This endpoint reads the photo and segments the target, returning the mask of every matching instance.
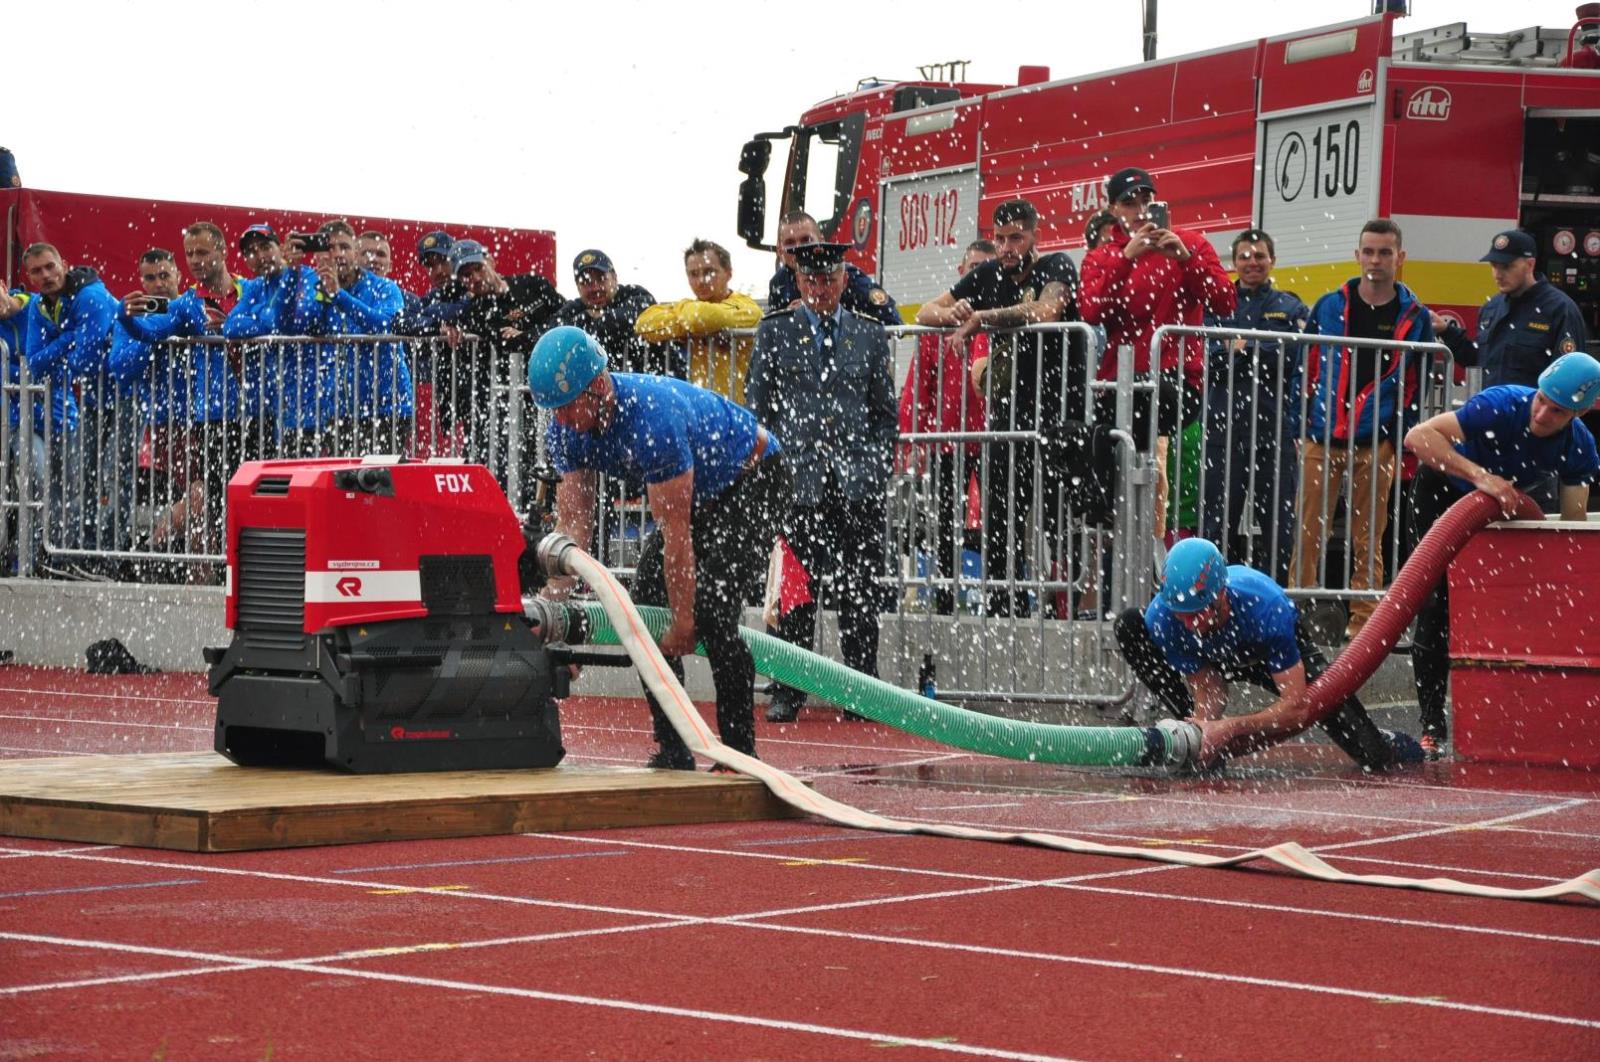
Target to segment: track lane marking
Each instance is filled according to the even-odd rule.
[[[191,959],[233,966],[247,965],[256,969],[287,970],[324,976],[331,975],[367,980],[552,1002],[810,1034],[868,1042],[914,1046],[949,1053],[1030,1062],[1075,1062],[1066,1058],[977,1045],[954,1043],[941,1039],[926,1039],[885,1031],[874,1031],[646,1002],[351,968],[337,965],[278,960],[241,960],[222,954],[119,945],[109,942],[24,934],[0,933],[0,938],[19,939],[48,944]]]

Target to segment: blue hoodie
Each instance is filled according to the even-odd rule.
[[[338,417],[409,416],[413,413],[412,379],[404,347],[395,342],[335,345],[338,368]],[[317,292],[310,306],[309,334],[334,336],[377,335],[391,332],[394,319],[403,309],[403,297],[397,284],[364,269],[352,287],[341,287],[332,300]]]
[[[50,302],[37,294],[29,300],[23,324],[24,350],[34,382],[49,381],[52,391],[52,415],[54,427],[74,430],[78,422],[78,409],[70,388],[74,376],[98,377],[107,356],[110,332],[119,305],[92,269],[80,267],[69,271],[61,296]]]
[[[170,339],[207,336],[210,327],[204,300],[193,287],[170,303],[168,313],[133,317],[119,310],[108,368],[119,383],[134,383],[142,405],[150,408],[154,423],[164,423],[168,418],[203,423],[237,419],[239,383],[223,344],[195,344],[186,353],[161,344]],[[242,298],[243,282],[235,279],[235,288]]]
[[[285,344],[266,347],[252,344],[243,350],[241,402],[247,416],[261,415],[290,429],[312,429],[329,425],[334,417],[334,384],[338,373],[333,350],[322,344]],[[236,340],[305,335],[312,331],[312,321],[318,316],[315,307],[317,274],[307,266],[284,269],[272,277],[247,280],[239,301],[222,325],[223,335]]]

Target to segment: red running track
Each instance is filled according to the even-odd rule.
[[[1206,871],[963,841],[871,834],[805,821],[384,844],[206,856],[0,838],[0,1057],[795,1057],[1184,1058],[1573,1058],[1600,1057],[1600,908],[1580,902],[1521,903],[1319,884],[1269,869]],[[882,727],[812,711],[794,726],[759,726],[760,754],[838,798],[896,816],[1228,851],[1296,839],[1344,869],[1458,876],[1493,884],[1536,885],[1590,869],[1600,848],[1600,778],[1577,772],[1435,764],[1380,779],[1359,778],[1324,745],[1290,745],[1213,781],[999,762],[943,749]],[[0,757],[207,749],[213,710],[198,675],[97,678],[71,672],[0,668]],[[638,764],[648,752],[648,718],[637,701],[570,701],[562,716],[572,761]]]

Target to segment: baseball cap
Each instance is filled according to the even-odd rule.
[[[1537,257],[1537,244],[1532,236],[1520,230],[1513,229],[1498,233],[1493,239],[1489,251],[1479,261],[1499,264],[1504,264],[1520,259]]]
[[[573,262],[573,271],[575,277],[589,271],[614,272],[614,266],[608,255],[597,249],[588,249],[576,256]]]
[[[238,241],[238,245],[241,252],[246,250],[249,243],[256,239],[264,239],[276,244],[282,243],[275,231],[270,225],[263,223],[249,225],[241,234]]]
[[[1107,202],[1115,203],[1126,195],[1139,190],[1148,190],[1154,192],[1156,187],[1152,177],[1147,171],[1133,166],[1116,172],[1107,182]]]
[[[448,250],[448,260],[452,273],[459,273],[460,269],[465,265],[484,262],[489,254],[482,244],[476,241],[464,239],[454,241]]]
[[[441,230],[437,230],[428,233],[422,237],[417,246],[417,252],[419,259],[430,254],[448,255],[452,246],[455,241],[448,233]]]

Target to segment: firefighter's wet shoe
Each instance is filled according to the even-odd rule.
[[[1445,752],[1445,738],[1441,735],[1437,735],[1425,731],[1418,740],[1419,747],[1426,760],[1435,761],[1441,759]]]
[[[672,749],[660,748],[650,757],[645,766],[652,769],[659,769],[689,771],[694,771],[696,767],[693,755],[685,746]]]
[[[1402,731],[1381,731],[1388,740],[1392,754],[1392,763],[1396,765],[1410,765],[1420,763],[1426,758],[1426,751],[1423,742],[1431,740],[1426,737],[1421,741]]]

